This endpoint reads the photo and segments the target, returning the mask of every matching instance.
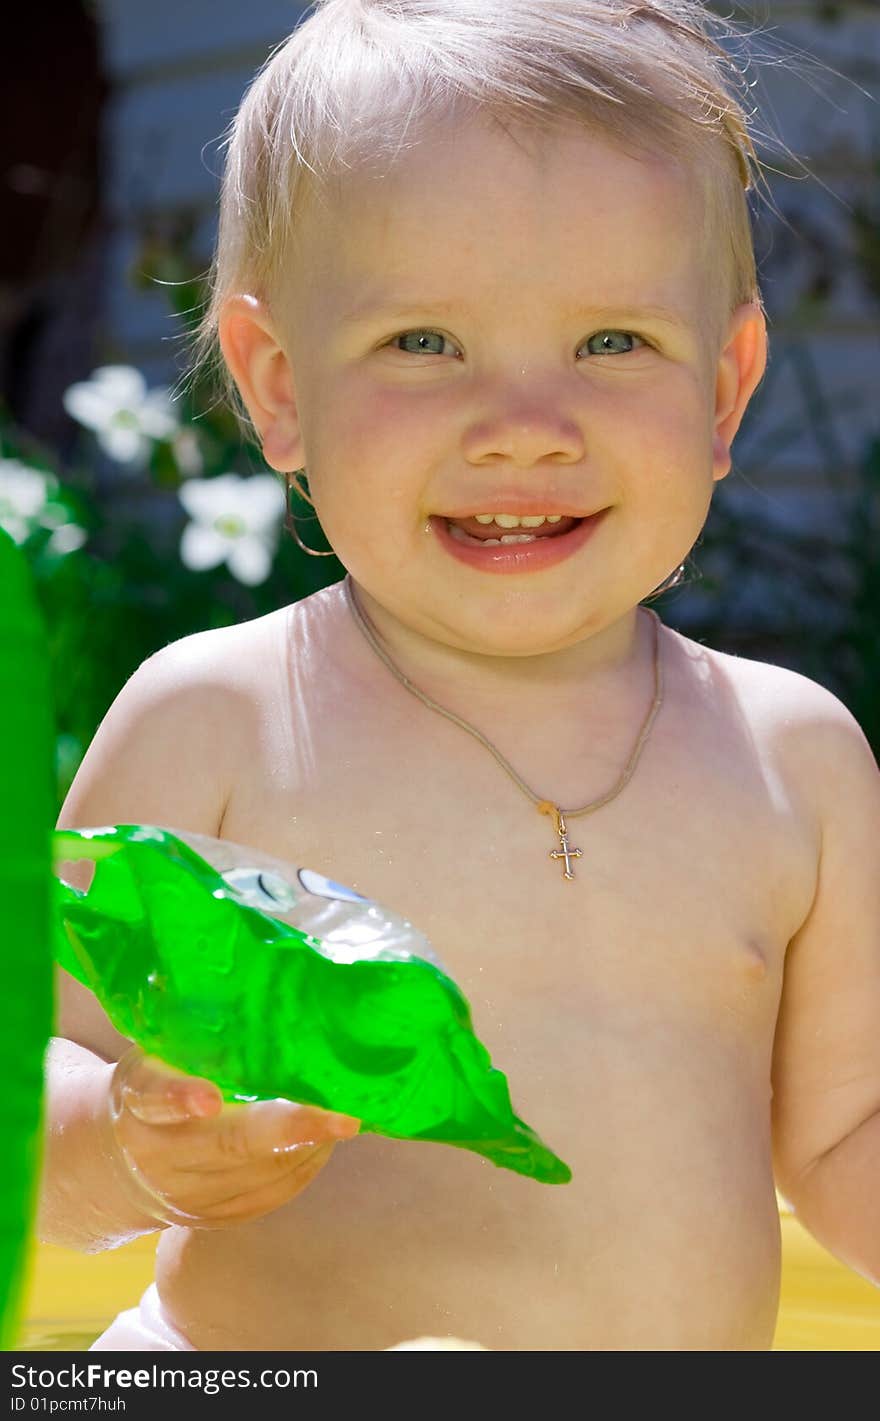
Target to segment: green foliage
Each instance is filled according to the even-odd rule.
[[[179,397],[180,431],[173,439],[153,440],[145,466],[128,468],[103,457],[92,434],[83,434],[81,456],[62,471],[54,451],[42,447],[23,432],[0,422],[0,458],[44,473],[49,481],[46,500],[26,521],[22,542],[49,634],[56,728],[57,809],[62,803],[91,738],[118,691],[141,662],[164,645],[195,632],[254,619],[339,579],[345,572],[335,557],[310,558],[281,530],[268,578],[256,585],[245,585],[224,564],[196,571],[181,559],[181,535],[189,519],[178,492],[192,478],[205,481],[232,471],[244,478],[267,472],[256,451],[243,445],[234,417],[198,388]],[[67,549],[56,534],[59,523],[84,530],[83,545]],[[0,525],[8,512],[9,462],[0,462]],[[291,494],[289,509],[299,520],[313,517],[312,509]],[[311,530],[303,539],[319,548],[327,545]],[[192,474],[194,457],[201,471]]]

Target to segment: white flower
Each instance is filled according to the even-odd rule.
[[[174,454],[179,470],[184,477],[191,477],[201,475],[204,471],[204,463],[195,432],[192,428],[185,428],[181,427],[173,437],[172,444]]]
[[[0,458],[0,524],[17,543],[23,543],[28,537],[45,506],[49,492],[58,485],[54,476],[28,466],[16,459]]]
[[[0,457],[0,525],[19,543],[24,543],[37,526],[52,530],[45,548],[51,553],[63,555],[81,547],[87,539],[87,531],[70,519],[69,511],[59,503],[48,501],[58,488],[58,480],[53,474],[27,466],[18,460]]]
[[[243,478],[233,472],[207,479],[190,479],[178,490],[178,497],[191,520],[183,531],[180,552],[183,563],[194,571],[212,568],[225,561],[233,574],[240,582],[253,586],[265,581],[269,574],[278,542],[281,521],[286,507],[286,494],[275,476],[264,474]]]
[[[56,554],[63,555],[81,547],[87,540],[87,531],[79,525],[71,522],[65,522],[55,528],[46,545],[49,552]]]
[[[75,383],[66,390],[62,398],[65,409],[77,422],[93,430],[102,449],[119,463],[144,464],[153,442],[171,437],[179,427],[179,419],[172,405],[169,389],[162,388],[148,389],[143,375],[136,368],[120,365],[96,368],[88,381]]]

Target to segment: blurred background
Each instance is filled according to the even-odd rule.
[[[231,415],[198,388],[172,397],[183,371],[184,337],[199,308],[214,235],[221,137],[255,71],[307,9],[290,0],[44,0],[38,7],[14,6],[4,23],[7,56],[0,107],[0,520],[26,551],[50,634],[56,722],[58,808],[99,721],[130,673],[152,651],[191,632],[257,617],[343,576],[336,558],[308,558],[284,531],[284,490],[240,437]],[[735,445],[734,471],[717,489],[708,524],[688,564],[687,580],[655,603],[667,623],[722,650],[786,665],[825,684],[849,706],[880,754],[880,8],[877,0],[731,0],[708,8],[762,32],[756,47],[767,57],[751,71],[759,148],[774,200],[753,202],[756,253],[769,322],[771,362]],[[328,547],[306,504],[298,507],[300,535],[314,548]]]

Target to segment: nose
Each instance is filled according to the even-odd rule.
[[[583,438],[577,423],[560,405],[559,398],[548,394],[540,397],[533,388],[528,392],[520,387],[492,400],[492,411],[473,421],[466,430],[463,440],[463,453],[472,464],[503,461],[529,468],[547,459],[557,463],[576,463],[584,458]]]

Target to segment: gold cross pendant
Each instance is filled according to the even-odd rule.
[[[574,875],[571,869],[571,861],[576,858],[581,858],[583,854],[581,848],[571,848],[568,842],[566,826],[562,812],[548,800],[539,805],[539,812],[554,815],[555,828],[560,840],[560,847],[548,852],[551,858],[564,860],[564,869],[563,876],[565,880],[573,880]]]

